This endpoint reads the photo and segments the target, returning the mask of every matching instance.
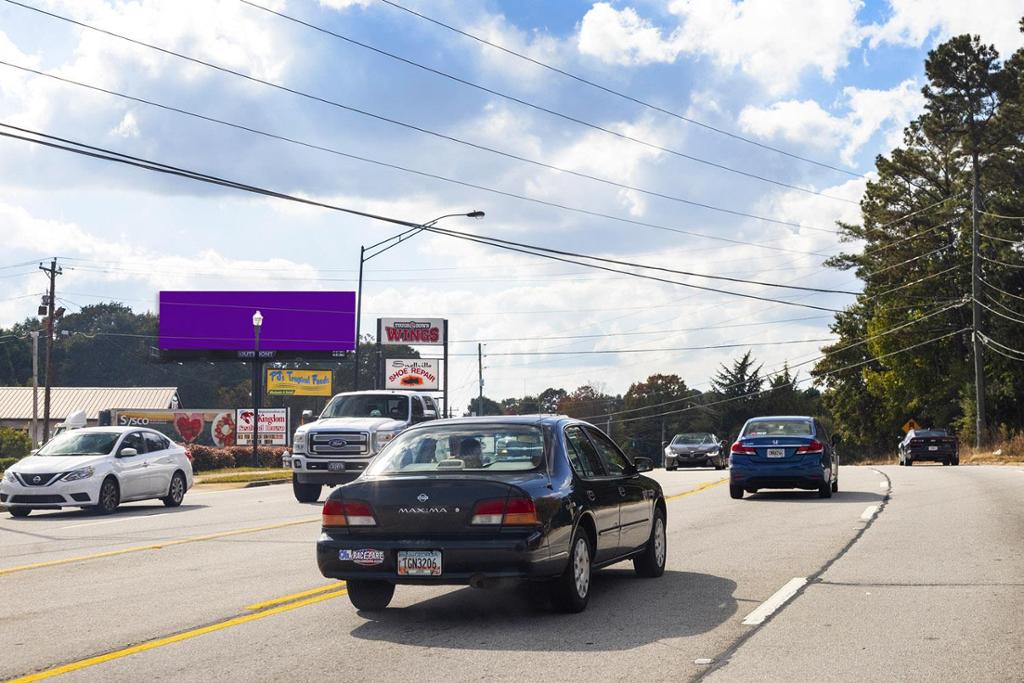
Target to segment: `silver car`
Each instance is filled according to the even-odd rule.
[[[675,435],[664,451],[666,470],[675,470],[679,467],[712,466],[717,470],[725,469],[728,464],[728,454],[723,444],[713,433],[682,433]]]

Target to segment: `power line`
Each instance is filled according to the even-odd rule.
[[[987,257],[979,253],[979,258],[985,261],[1004,267],[1014,269],[1024,269],[1024,265],[1016,264],[1005,263],[1005,262]]]
[[[373,214],[270,190],[164,164],[65,139],[1,123],[0,126],[27,132],[40,137],[68,142],[83,149],[0,131],[0,136],[16,139],[93,158],[124,164],[148,170],[237,189],[276,198],[402,225],[508,250],[605,271],[628,275],[633,277],[744,298],[837,313],[838,309],[775,299],[703,286],[564,258],[554,255],[490,241],[484,237],[476,237],[448,230],[380,216]]]
[[[238,0],[242,3],[285,20],[305,27],[391,59],[455,82],[504,99],[546,114],[634,143],[721,170],[786,188],[837,201],[854,204],[859,202],[806,188],[738,169],[631,136],[564,113],[454,75],[355,39],[318,25],[248,0]]]
[[[657,192],[558,166],[478,143],[346,104],[264,79],[255,76],[105,29],[13,0],[5,0],[9,3],[84,28],[221,72],[310,100],[321,103],[385,123],[403,128],[524,163],[616,187],[646,194],[695,207],[785,226],[835,233],[838,231],[768,217]]]
[[[1024,221],[1024,216],[1011,216],[985,211],[979,209],[978,213],[988,216],[1000,219],[1009,220],[1019,220]]]
[[[1009,321],[1019,324],[1024,324],[1024,319],[1014,317],[1001,312],[992,308],[979,300],[975,299],[975,303],[992,313]],[[989,301],[993,301],[990,298]]]
[[[992,284],[983,278],[978,278],[983,284],[996,291],[1009,297],[1024,301],[1024,296],[1013,294],[1002,289]]]
[[[756,247],[774,251],[814,256],[829,256],[819,252],[809,252],[773,246],[767,243],[758,243],[728,238],[650,222],[638,220],[528,196],[479,184],[346,152],[341,150],[266,131],[166,104],[89,84],[0,60],[0,64],[66,83],[217,124],[233,128],[265,137],[342,157],[356,161],[485,192],[546,207],[645,228],[676,233],[725,243]]]
[[[488,357],[558,356],[602,355],[684,351],[722,349],[755,346],[775,346],[814,343],[835,340],[831,337],[827,338],[796,340],[785,340],[766,342],[758,342],[681,347],[642,349],[604,349],[580,351],[532,351],[487,353]],[[452,353],[451,356],[463,356],[468,357],[478,355],[471,353]]]
[[[988,239],[1016,245],[1021,243],[1021,240],[1017,240],[998,237],[987,234],[979,231],[979,236],[984,237]]]
[[[685,116],[651,103],[613,89],[515,51],[420,13],[390,0],[380,0],[386,4],[476,41],[506,53],[604,92],[672,117],[739,141],[798,160],[854,177],[861,178],[866,176],[855,172],[795,154]]]

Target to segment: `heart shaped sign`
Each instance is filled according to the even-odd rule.
[[[176,431],[180,434],[184,442],[188,444],[194,441],[202,432],[204,423],[201,414],[176,413],[174,423]]]

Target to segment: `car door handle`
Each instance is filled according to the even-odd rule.
[[[596,496],[594,492],[591,490],[587,490],[586,493],[589,500],[592,501],[596,500]]]
[[[626,489],[622,486],[618,486],[618,491],[620,496],[625,497],[626,493]]]

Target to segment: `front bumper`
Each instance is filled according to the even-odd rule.
[[[765,463],[753,461],[749,458],[732,456],[730,460],[730,483],[748,489],[759,488],[815,490],[819,488],[827,479],[819,457],[811,456],[780,462]]]
[[[692,454],[682,453],[675,453],[673,454],[665,454],[665,467],[672,467],[703,466],[710,466],[718,455],[717,453],[696,453]]]
[[[59,481],[45,486],[25,486],[19,482],[0,481],[0,503],[9,507],[27,507],[43,509],[58,509],[62,507],[86,507],[97,503],[102,477],[93,476],[87,479],[70,482]]]
[[[339,579],[383,580],[400,584],[439,584],[464,585],[477,580],[522,579],[544,579],[559,575],[564,569],[566,556],[562,555],[559,561],[551,558],[544,536],[537,530],[528,535],[518,534],[495,538],[471,538],[452,536],[424,539],[375,538],[366,534],[352,535],[322,533],[317,542],[317,563],[324,577]],[[442,575],[430,577],[397,576],[397,553],[401,550],[440,550],[442,554]],[[339,560],[339,551],[371,550],[381,551],[384,557],[379,564],[364,567],[351,560]]]
[[[301,484],[339,485],[353,481],[360,476],[372,460],[372,456],[364,458],[310,458],[304,454],[296,454],[292,453],[282,456],[282,463],[284,467],[292,470],[295,480]],[[345,470],[329,470],[331,462],[343,462]]]

